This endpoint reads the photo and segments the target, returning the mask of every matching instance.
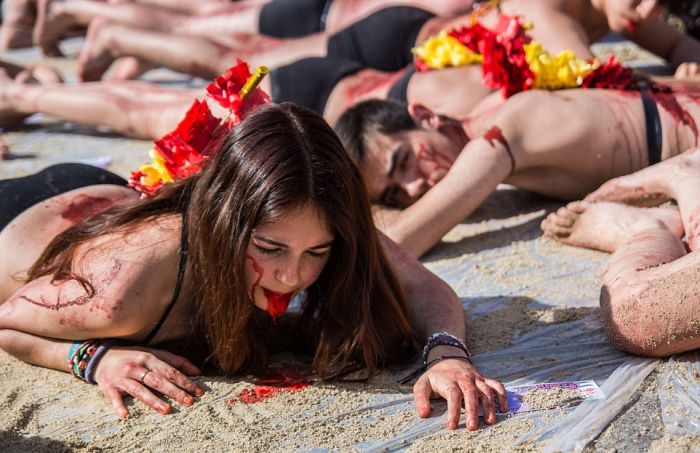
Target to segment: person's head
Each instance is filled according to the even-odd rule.
[[[292,104],[264,106],[241,122],[225,140],[213,159],[195,183],[187,214],[190,233],[191,259],[190,268],[198,284],[200,311],[219,365],[226,371],[237,370],[263,358],[261,321],[268,323],[270,319],[261,309],[274,315],[284,310],[291,296],[306,290],[301,321],[317,337],[316,364],[321,372],[336,372],[352,360],[358,360],[372,369],[413,341],[402,292],[382,252],[371,216],[368,197],[361,177],[334,132],[318,114]]]
[[[635,30],[639,23],[649,20],[656,20],[663,11],[657,0],[592,0],[597,9],[606,15],[608,26],[612,32],[620,33],[631,32]]]
[[[351,364],[364,365],[370,373],[389,360],[405,358],[416,345],[402,289],[382,252],[362,178],[333,131],[319,115],[292,104],[266,105],[247,117],[224,139],[213,158],[199,175],[162,187],[153,197],[128,206],[116,207],[92,217],[58,236],[30,272],[30,279],[49,274],[58,279],[81,278],[71,272],[71,260],[77,245],[100,235],[137,228],[152,217],[182,213],[186,219],[188,243],[187,280],[192,282],[196,309],[193,333],[203,338],[217,366],[226,374],[264,366],[269,345],[268,336],[275,328],[269,313],[272,304],[284,309],[291,295],[305,290],[299,322],[300,334],[311,342],[316,370],[323,376],[335,375]]]
[[[390,206],[403,207],[412,204],[443,178],[465,145],[468,139],[459,121],[440,115],[419,104],[404,105],[393,101],[369,100],[358,104],[344,112],[335,125],[335,129],[355,163],[360,169],[365,179],[371,199]]]

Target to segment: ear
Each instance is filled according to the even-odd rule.
[[[440,117],[434,112],[427,107],[421,104],[417,103],[412,103],[408,105],[408,111],[409,113],[419,125],[425,128],[430,128],[434,129],[440,126]]]

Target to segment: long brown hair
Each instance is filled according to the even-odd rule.
[[[372,219],[367,193],[360,174],[349,159],[336,135],[323,119],[311,111],[291,104],[265,106],[244,120],[224,141],[213,159],[200,174],[163,188],[153,197],[128,206],[118,206],[90,218],[59,235],[48,247],[29,272],[30,279],[52,274],[55,279],[78,278],[71,270],[72,259],[78,245],[98,236],[119,230],[127,230],[148,219],[163,215],[187,212],[189,254],[187,268],[193,281],[198,325],[218,367],[226,374],[252,369],[265,363],[267,358],[264,336],[269,318],[251,303],[245,283],[244,270],[246,250],[253,230],[256,226],[281,219],[289,211],[310,204],[321,213],[335,237],[329,260],[317,281],[306,290],[298,325],[314,345],[313,365],[321,377],[332,377],[355,365],[365,366],[369,375],[392,359],[403,359],[414,350],[415,341],[403,292],[382,251]]]

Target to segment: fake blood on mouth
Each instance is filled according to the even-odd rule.
[[[263,292],[268,302],[266,311],[270,314],[274,321],[278,315],[285,312],[291,300],[293,293],[291,292],[282,294],[271,291],[263,287]]]
[[[244,389],[234,398],[227,401],[230,404],[253,404],[268,400],[284,393],[293,393],[302,390],[311,385],[311,374],[309,370],[293,364],[283,364],[279,367],[270,368],[256,379],[256,386]]]

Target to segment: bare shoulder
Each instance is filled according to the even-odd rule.
[[[51,277],[43,277],[30,282],[18,291],[6,302],[0,306],[1,328],[9,328],[56,338],[76,339],[98,337],[120,337],[138,340],[143,336],[157,320],[170,299],[176,279],[181,220],[179,215],[142,223],[129,231],[102,236],[79,247],[73,259],[73,271],[91,284],[86,288],[75,280],[53,282]]]

